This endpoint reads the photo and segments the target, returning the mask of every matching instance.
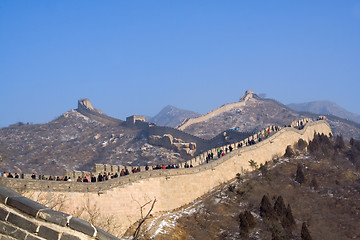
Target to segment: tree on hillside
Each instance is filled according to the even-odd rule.
[[[360,151],[360,141],[356,140],[353,138],[351,138],[349,144],[350,142],[350,145],[359,151]]]
[[[142,225],[150,215],[153,209],[156,202],[156,197],[154,200],[150,200],[150,201],[142,205],[140,205],[140,203],[134,199],[138,204],[140,208],[141,219],[138,221],[138,225],[133,235],[133,239],[135,239],[135,240],[139,238],[141,227]],[[150,208],[144,218],[143,214],[143,208],[149,204],[152,203]]]
[[[315,177],[314,175],[310,183],[310,188],[315,189],[313,190],[318,190],[319,186],[317,181]]]
[[[323,134],[316,134],[315,132],[313,140],[309,142],[308,148],[309,152],[315,156],[316,158],[320,158],[329,157],[334,155],[334,147],[332,139],[331,139],[327,136]]]
[[[264,195],[261,201],[260,208],[260,216],[264,218],[265,219],[277,219],[277,217],[273,207],[272,206],[269,199],[267,195]]]
[[[250,165],[254,170],[258,168],[258,166],[257,162],[256,162],[253,160],[249,160],[249,163]]]
[[[290,145],[288,145],[285,152],[284,157],[285,157],[289,158],[295,155],[295,153],[293,149]]]
[[[307,227],[307,226],[306,222],[303,222],[302,226],[301,235],[301,239],[306,240],[312,240],[312,238]]]
[[[250,212],[250,211],[245,210],[247,211],[241,212],[239,216],[240,222],[240,234],[243,238],[247,238],[249,233],[249,230],[255,227],[256,226],[256,222],[254,218]]]
[[[351,137],[350,144],[351,148],[346,153],[346,155],[351,162],[358,168],[360,168],[360,141],[356,140],[352,138]]]
[[[342,150],[345,148],[345,143],[343,139],[342,135],[337,135],[335,139],[335,147],[336,149],[341,151]]]
[[[295,143],[295,148],[299,150],[300,151],[304,151],[307,146],[308,145],[306,141],[301,138],[300,138],[296,144]]]
[[[264,164],[260,164],[260,165],[259,169],[262,175],[262,177],[270,181],[271,179],[268,167],[268,163],[267,162]]]
[[[295,181],[301,184],[305,182],[305,176],[304,174],[302,165],[299,163],[297,166],[296,176],[295,177]]]
[[[292,213],[292,210],[289,203],[285,211],[285,215],[283,219],[282,220],[282,225],[284,229],[291,230],[291,229],[295,224],[295,220]]]
[[[286,211],[286,207],[283,200],[282,196],[280,196],[282,195],[278,196],[274,204],[274,210],[279,218],[282,219],[284,216],[285,218]]]

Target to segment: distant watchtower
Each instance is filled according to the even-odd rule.
[[[141,115],[133,115],[126,118],[126,124],[129,125],[135,125],[137,121],[141,122],[145,122],[145,116]]]

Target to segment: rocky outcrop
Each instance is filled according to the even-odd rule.
[[[189,156],[194,156],[194,155],[196,151],[196,143],[192,142],[185,142],[181,139],[175,138],[170,134],[164,134],[163,136],[155,135],[149,136],[149,143],[153,145],[161,146],[170,149],[172,149],[181,154],[185,154]]]
[[[119,119],[113,118],[104,114],[103,114],[102,110],[101,110],[94,108],[94,107],[88,98],[86,98],[78,100],[78,107],[76,110],[76,111],[89,118],[96,121],[100,122],[104,124],[111,125],[118,125],[123,122],[123,121]]]

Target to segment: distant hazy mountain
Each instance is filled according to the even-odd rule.
[[[170,105],[164,107],[160,112],[149,121],[154,122],[158,125],[163,126],[174,127],[180,124],[184,119],[189,118],[194,118],[200,116],[201,114],[192,111],[180,109]]]
[[[288,107],[298,111],[304,111],[321,114],[331,114],[342,118],[347,119],[360,123],[360,115],[352,113],[348,111],[336,104],[332,102],[328,101],[312,101],[314,102],[298,103],[287,104]]]

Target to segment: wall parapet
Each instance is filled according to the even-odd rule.
[[[319,121],[315,122],[310,122],[301,129],[290,127],[283,128],[275,132],[267,138],[256,142],[256,144],[250,145],[246,144],[253,139],[257,139],[257,133],[247,139],[234,144],[233,145],[234,150],[215,160],[205,164],[207,154],[211,152],[215,153],[217,152],[217,148],[210,149],[206,152],[181,164],[179,168],[169,169],[163,169],[155,170],[153,166],[149,166],[149,170],[145,172],[145,166],[127,166],[100,164],[95,164],[94,168],[94,172],[70,171],[66,175],[72,177],[73,181],[69,182],[65,181],[59,181],[37,180],[31,179],[31,175],[27,174],[24,179],[0,178],[0,182],[20,191],[31,190],[54,191],[65,192],[63,191],[76,192],[99,192],[108,190],[118,186],[129,184],[141,180],[151,178],[176,176],[181,175],[187,175],[200,172],[219,165],[235,156],[240,155],[245,152],[260,149],[265,145],[273,142],[274,139],[286,132],[294,132],[300,134],[306,131],[309,124],[313,125],[320,122],[325,123],[328,125],[326,121]],[[120,173],[122,169],[126,169],[127,168],[131,174],[99,182],[93,182],[85,183],[76,181],[76,176],[95,175],[104,172],[115,172]],[[131,169],[140,167],[142,171],[132,174]],[[185,168],[183,164],[194,165],[190,168]],[[238,147],[238,144],[243,144],[244,147]],[[264,133],[264,129],[258,133],[259,134]],[[222,149],[226,149],[223,145]]]
[[[65,213],[55,211],[41,204],[31,200],[12,190],[0,184],[0,222],[1,226],[0,233],[19,239],[39,239],[35,236],[41,237],[44,239],[71,239],[78,240],[83,239],[114,240],[118,238],[94,226],[88,222]],[[57,225],[58,226],[54,228],[52,224]]]

